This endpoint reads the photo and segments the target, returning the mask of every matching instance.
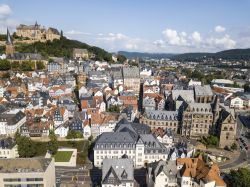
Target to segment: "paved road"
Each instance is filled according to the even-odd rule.
[[[234,161],[230,163],[220,166],[221,167],[219,168],[224,170],[233,168],[245,162],[247,160],[245,160],[247,156],[247,155],[246,151],[241,151],[241,152],[238,158]]]

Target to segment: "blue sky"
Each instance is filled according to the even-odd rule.
[[[0,0],[0,29],[3,33],[8,25],[12,30],[20,23],[29,24],[33,24],[37,20],[39,24],[54,27],[63,31],[66,36],[73,39],[77,39],[90,44],[102,47],[109,51],[114,51],[123,50],[132,51],[178,53],[184,52],[207,51],[218,51],[233,48],[247,48],[250,44],[250,15],[249,10],[250,4],[250,0],[202,0],[130,0],[44,0],[40,1],[28,0]]]

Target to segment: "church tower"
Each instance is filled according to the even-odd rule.
[[[12,39],[12,38],[8,29],[7,27],[7,32],[6,47],[6,56],[12,55],[14,52],[14,45]]]

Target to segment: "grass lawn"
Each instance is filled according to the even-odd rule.
[[[73,152],[74,151],[58,151],[54,157],[55,158],[55,162],[68,162],[70,159]]]
[[[85,161],[88,154],[88,147],[89,149],[88,141],[84,140],[80,141],[74,141],[76,142],[70,141],[58,141],[59,147],[76,148],[77,150],[77,164],[84,164]],[[45,156],[45,155],[47,151],[47,142],[34,142],[36,146],[36,155],[34,156]]]

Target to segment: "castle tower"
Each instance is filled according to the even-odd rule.
[[[6,55],[7,56],[12,55],[14,52],[14,45],[12,39],[12,38],[8,29],[7,27],[7,32],[6,47],[6,53],[5,51]]]

